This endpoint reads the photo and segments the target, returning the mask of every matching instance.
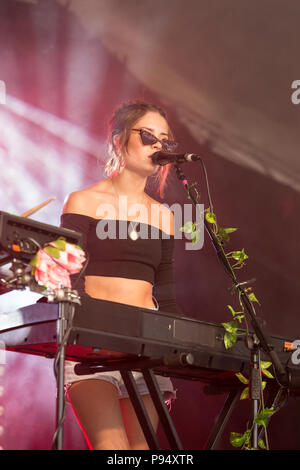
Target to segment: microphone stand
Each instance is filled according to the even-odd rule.
[[[240,295],[240,298],[249,316],[254,332],[254,337],[253,341],[248,341],[248,346],[251,350],[251,363],[252,361],[250,384],[250,396],[253,400],[253,410],[254,420],[258,412],[258,404],[260,397],[260,383],[259,356],[259,348],[261,348],[270,358],[276,372],[276,377],[279,383],[285,387],[292,386],[300,386],[300,381],[297,377],[293,382],[292,378],[283,366],[267,335],[264,331],[262,325],[262,320],[256,316],[254,308],[245,291],[242,287],[243,283],[239,283],[219,241],[205,217],[204,218],[204,225],[214,247],[217,255],[226,272],[231,278],[234,287]],[[199,210],[197,201],[179,164],[174,165],[178,179],[181,181],[187,192],[189,197],[197,210]],[[255,423],[253,433],[253,446],[257,448],[257,426]]]

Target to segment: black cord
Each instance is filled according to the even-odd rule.
[[[39,242],[38,242],[34,239],[30,237],[27,237],[23,240],[27,241],[26,240],[32,241],[31,242],[39,248],[37,249],[42,249],[42,247]]]
[[[90,254],[86,253],[86,259],[85,263],[78,276],[75,282],[74,283],[73,287],[75,290],[77,286],[79,281],[84,273],[88,265],[89,261],[89,255]]]
[[[214,212],[213,204],[210,192],[208,177],[206,168],[204,163],[202,159],[200,159],[200,162],[202,166],[204,173],[206,185],[207,194],[209,201],[210,207],[210,211],[213,212]]]

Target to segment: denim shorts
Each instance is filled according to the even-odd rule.
[[[124,383],[120,372],[118,371],[99,372],[92,374],[82,375],[78,376],[74,371],[75,362],[70,361],[65,361],[65,387],[66,392],[72,384],[79,381],[92,379],[106,381],[112,383],[117,389],[119,399],[128,398],[129,396],[128,392]],[[169,377],[155,375],[160,390],[166,402],[169,403],[176,398],[176,391],[174,391],[173,385]],[[145,395],[150,393],[145,382],[142,372],[132,371],[133,377],[136,383],[137,389],[140,395]]]
[[[76,362],[65,360],[65,387],[66,393],[72,384],[79,381],[93,379],[106,381],[112,383],[117,389],[119,399],[128,398],[129,396],[128,392],[124,383],[120,372],[116,371],[100,372],[92,374],[82,375],[77,375],[74,370]],[[171,405],[171,403],[176,397],[176,392],[169,377],[155,375],[157,383],[167,405]],[[146,384],[142,372],[132,371],[133,377],[136,383],[137,389],[140,395],[145,395],[150,393]],[[156,306],[153,310],[158,310],[159,306],[155,298]]]

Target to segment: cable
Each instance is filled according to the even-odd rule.
[[[74,283],[73,288],[76,289],[76,287],[78,284],[78,283],[85,271],[89,262],[89,255],[90,254],[86,253],[86,259],[85,263],[78,276],[75,282]]]
[[[210,211],[213,212],[214,212],[212,200],[210,192],[209,184],[208,179],[207,171],[204,163],[202,159],[200,161],[203,169],[205,178],[207,194],[209,201],[210,207]]]

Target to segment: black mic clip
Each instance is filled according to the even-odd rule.
[[[184,154],[175,153],[160,151],[158,151],[153,154],[151,158],[153,163],[158,165],[163,166],[167,164],[176,164],[188,162],[194,162],[202,159],[199,155],[186,153]]]

